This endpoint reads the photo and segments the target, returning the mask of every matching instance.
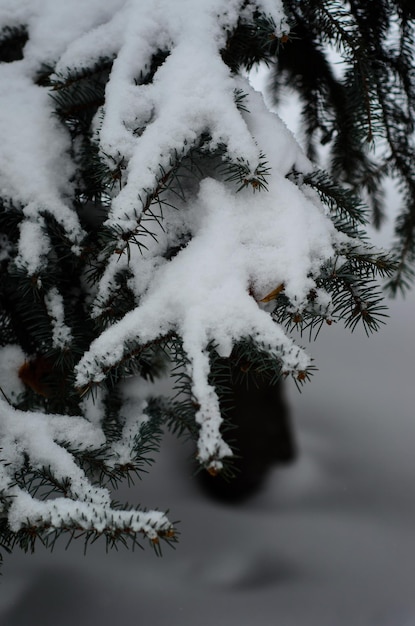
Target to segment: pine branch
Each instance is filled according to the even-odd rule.
[[[154,2],[143,20],[142,2],[124,4],[105,22],[91,10],[91,29],[79,35],[62,24],[65,47],[46,53],[29,30],[2,35],[0,50],[12,62],[0,72],[0,91],[10,113],[0,150],[6,173],[0,205],[1,281],[0,289],[2,348],[15,358],[9,384],[18,390],[0,395],[3,454],[0,463],[1,546],[32,549],[40,542],[51,548],[60,535],[84,539],[86,545],[103,537],[108,547],[140,544],[143,536],[159,551],[162,540],[173,543],[178,533],[165,514],[113,503],[108,488],[142,475],[150,465],[165,426],[196,441],[196,461],[210,473],[233,474],[238,442],[234,426],[235,394],[247,385],[276,388],[282,377],[291,376],[299,387],[313,374],[312,360],[289,334],[293,328],[314,331],[339,319],[353,330],[359,321],[369,333],[383,322],[384,308],[375,280],[396,270],[389,257],[364,244],[365,211],[358,191],[375,192],[387,172],[397,171],[410,197],[413,174],[409,160],[411,143],[406,138],[415,102],[411,85],[410,26],[388,63],[385,44],[376,42],[376,33],[384,34],[390,15],[377,15],[373,28],[369,19],[374,3],[363,13],[354,1],[349,12],[341,2],[286,2],[298,23],[297,35],[288,37],[287,19],[278,6],[237,0],[231,12],[225,2],[216,15],[206,4],[175,3],[173,16],[169,1]],[[310,153],[319,139],[333,147],[331,175],[311,168],[294,139],[249,85],[244,72],[260,62],[271,63],[278,57],[279,86],[291,81],[302,93]],[[378,126],[389,131],[390,161],[369,157],[366,140],[377,134]],[[348,65],[342,80],[335,75],[323,46],[328,42],[343,47]],[[174,384],[174,397],[164,398],[151,382],[166,373]],[[411,211],[401,233],[409,241],[404,256],[411,260]],[[46,29],[49,15],[40,2],[36,20]],[[386,86],[394,67],[401,74],[388,95]],[[405,110],[400,112],[394,96],[405,90]],[[373,200],[380,216],[381,192]],[[24,151],[18,140],[25,135]]]

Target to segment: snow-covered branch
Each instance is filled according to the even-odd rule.
[[[20,345],[19,392],[0,404],[1,466],[0,499],[14,533],[25,527],[132,534],[142,531],[151,539],[170,538],[174,531],[163,513],[114,510],[105,481],[138,469],[141,452],[149,450],[158,436],[159,425],[147,403],[152,394],[142,382],[159,374],[167,358],[189,382],[190,414],[198,432],[198,460],[212,472],[220,470],[232,451],[223,438],[220,395],[211,372],[212,351],[224,359],[245,342],[253,353],[266,353],[276,372],[304,381],[312,360],[293,340],[284,322],[313,316],[322,321],[333,315],[332,297],[341,293],[341,315],[349,305],[352,280],[331,273],[332,259],[348,255],[347,272],[356,272],[363,290],[365,278],[353,264],[357,254],[351,244],[356,218],[344,205],[338,222],[318,194],[321,188],[328,197],[334,187],[316,172],[290,132],[249,84],[245,69],[273,55],[273,47],[289,32],[281,0],[109,0],[60,0],[29,3],[3,0],[0,9],[0,33],[17,41],[12,61],[0,65],[0,190],[5,279],[0,295],[5,312],[0,321],[9,345]],[[42,502],[36,496],[36,490],[47,483],[60,497]],[[350,315],[367,315],[379,306],[375,304]],[[95,404],[85,393],[96,390]],[[277,301],[285,319],[276,317]],[[252,50],[245,48],[247,37],[252,39]]]

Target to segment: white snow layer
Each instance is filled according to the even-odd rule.
[[[46,295],[45,302],[49,315],[52,321],[52,337],[53,347],[62,349],[70,345],[72,338],[72,334],[70,328],[65,324],[64,317],[64,307],[63,298],[56,288],[52,288]]]
[[[55,116],[49,89],[36,84],[37,75],[45,65],[54,66],[58,80],[67,72],[89,67],[105,56],[115,58],[106,88],[105,104],[95,118],[96,139],[103,159],[112,167],[122,162],[125,168],[119,188],[114,188],[107,224],[122,233],[139,231],[145,203],[175,159],[183,157],[207,135],[205,150],[225,147],[227,161],[247,165],[246,187],[237,193],[237,186],[222,179],[204,178],[197,189],[187,190],[186,201],[177,199],[177,209],[165,210],[164,232],[155,225],[158,242],[146,241],[147,249],[130,247],[131,258],[122,250],[108,262],[92,313],[99,316],[99,307],[112,288],[117,270],[130,265],[131,283],[138,306],[100,336],[81,360],[76,374],[79,387],[104,380],[105,370],[122,359],[126,340],[149,342],[172,331],[180,336],[188,356],[194,395],[200,406],[196,419],[200,425],[199,457],[202,462],[220,469],[222,458],[232,453],[219,434],[221,419],[216,391],[208,384],[209,363],[206,348],[210,340],[216,343],[221,354],[228,355],[234,342],[248,335],[282,360],[284,371],[295,373],[305,370],[311,360],[257,302],[281,284],[295,309],[301,310],[322,264],[331,256],[338,235],[320,203],[307,197],[285,177],[292,167],[305,172],[311,168],[290,132],[274,113],[270,113],[244,77],[231,74],[219,54],[226,42],[226,32],[234,28],[240,16],[248,20],[255,7],[268,13],[276,24],[276,38],[288,31],[280,0],[264,0],[247,3],[243,0],[139,0],[102,2],[98,0],[38,0],[31,2],[3,0],[0,7],[0,26],[25,26],[29,35],[22,60],[0,66],[0,137],[0,193],[23,211],[25,218],[21,225],[18,264],[34,275],[43,265],[50,246],[44,226],[45,213],[53,214],[78,252],[83,233],[72,205],[74,165],[70,157],[70,137]],[[50,464],[59,477],[69,476],[75,498],[85,499],[85,477],[79,473],[71,456],[56,441],[55,424],[64,422],[68,440],[84,446],[74,430],[75,425],[91,434],[91,445],[101,446],[100,405],[84,404],[85,417],[67,419],[16,412],[3,403],[6,417],[2,427],[9,442],[12,467],[26,450],[33,464]],[[70,329],[65,326],[62,300],[57,292],[51,291],[46,301],[54,321],[54,344],[62,346],[70,340]],[[113,453],[123,459],[144,418],[142,405],[133,416],[125,416],[125,441]],[[140,73],[146,74],[151,57],[161,49],[169,53],[150,84],[138,85]],[[13,507],[17,529],[20,516],[38,515],[36,506],[17,494]],[[266,158],[268,189],[256,193],[249,181],[254,179],[263,154]],[[188,245],[169,261],[162,256],[168,244],[188,232],[192,237]],[[242,91],[247,95],[244,103],[250,113],[238,110],[234,94]],[[70,515],[77,517],[75,500]]]
[[[42,212],[46,211],[53,215],[64,228],[69,239],[75,243],[81,239],[82,230],[75,212],[67,201],[71,190],[70,180],[74,170],[68,154],[70,145],[68,136],[53,114],[53,102],[47,90],[34,84],[32,78],[27,74],[24,62],[17,62],[10,64],[0,64],[0,134],[2,138],[0,149],[0,193],[3,198],[10,198],[16,206],[22,206],[25,218],[21,226],[21,240],[19,248],[19,263],[31,273],[35,273],[42,264],[42,258],[48,249],[47,236],[42,232],[43,223]]]
[[[18,375],[19,369],[25,361],[26,356],[21,347],[17,345],[8,345],[0,348],[0,389],[11,403],[24,391],[24,386]]]

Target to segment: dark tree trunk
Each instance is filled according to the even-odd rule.
[[[198,479],[202,488],[211,496],[221,501],[236,502],[242,501],[255,494],[262,486],[270,469],[277,464],[289,463],[295,459],[296,449],[289,411],[284,395],[284,383],[280,381],[271,385],[267,379],[251,376],[233,382],[231,393],[227,401],[226,413],[229,421],[236,426],[225,433],[224,437],[234,451],[236,456],[233,460],[232,467],[233,477],[226,472],[213,476],[205,471],[199,472]]]

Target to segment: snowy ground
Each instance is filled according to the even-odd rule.
[[[195,626],[415,626],[415,415],[415,356],[413,335],[414,293],[407,300],[391,304],[391,318],[386,328],[369,339],[329,327],[311,348],[321,371],[299,396],[295,388],[289,390],[301,450],[299,461],[293,466],[274,471],[264,491],[247,504],[236,507],[218,506],[203,498],[185,469],[186,449],[168,440],[151,474],[128,499],[169,508],[172,519],[181,519],[181,540],[176,550],[165,549],[163,558],[156,558],[151,550],[104,555],[104,546],[94,546],[84,558],[80,546],[72,546],[68,553],[58,549],[53,555],[40,550],[35,556],[17,554],[6,560],[0,593],[0,623],[4,626],[74,626],[128,624]]]

